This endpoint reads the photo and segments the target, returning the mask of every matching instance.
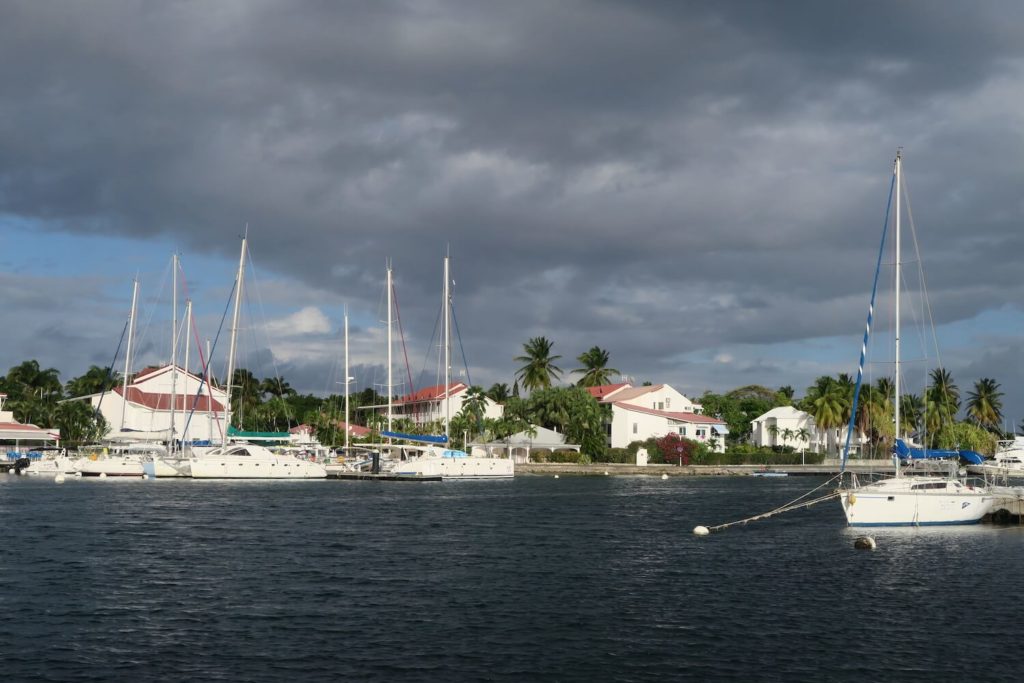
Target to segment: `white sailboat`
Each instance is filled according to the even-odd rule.
[[[423,446],[401,446],[401,459],[395,462],[392,472],[399,475],[433,477],[462,480],[477,479],[505,479],[514,477],[514,460],[510,457],[500,458],[472,455],[464,451],[448,447],[450,422],[451,362],[451,309],[449,257],[445,255],[444,262],[443,308],[444,359],[444,393],[443,398],[445,407],[444,424],[445,433],[443,437],[416,436],[384,432],[386,436],[423,442]]]
[[[912,526],[973,524],[978,522],[992,509],[994,495],[983,486],[976,487],[952,477],[926,476],[901,476],[899,459],[894,454],[895,476],[862,483],[852,472],[845,478],[837,493],[849,526]],[[900,287],[901,283],[900,198],[903,190],[901,153],[897,152],[894,166],[895,208],[895,381],[894,419],[896,448],[905,453],[912,451],[920,453],[917,457],[929,457],[926,449],[909,449],[903,439],[900,411]],[[855,395],[842,463],[844,471],[849,450],[850,436],[853,432],[867,346],[874,309],[875,296],[882,255],[880,250],[878,263],[861,354]]]
[[[243,237],[239,265],[236,278],[235,296],[228,361],[226,394],[228,398],[225,414],[225,431],[220,447],[201,452],[193,448],[187,463],[189,477],[196,479],[299,479],[326,478],[327,472],[322,463],[303,460],[292,455],[276,454],[263,446],[244,442],[229,443],[227,429],[231,422],[230,400],[237,345],[237,338],[247,250],[247,238]],[[160,463],[183,471],[183,467],[175,460]]]

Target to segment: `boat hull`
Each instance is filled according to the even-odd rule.
[[[840,501],[849,526],[917,526],[962,525],[978,523],[992,508],[995,498],[988,493],[967,489],[950,492],[908,491],[897,491],[867,486],[840,491]]]
[[[447,480],[473,480],[506,479],[514,477],[514,461],[509,458],[461,457],[425,456],[396,464],[392,471],[396,474],[412,476],[437,477]]]
[[[226,456],[221,457],[211,456],[210,457],[192,458],[190,462],[190,476],[195,479],[321,479],[327,476],[327,469],[322,464],[285,457],[255,460],[251,458]]]
[[[127,456],[129,457],[105,457],[96,459],[82,458],[74,464],[83,477],[97,477],[101,476],[112,477],[143,477],[145,473],[140,458]]]

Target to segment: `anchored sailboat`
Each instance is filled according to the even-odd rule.
[[[870,334],[878,283],[889,220],[888,207],[872,292],[847,437],[842,459],[843,479],[839,489],[839,499],[848,522],[852,526],[901,526],[952,525],[978,523],[993,506],[993,496],[986,488],[973,486],[952,476],[902,476],[900,465],[902,460],[949,457],[961,453],[945,451],[938,452],[912,446],[904,438],[900,412],[901,400],[900,350],[901,216],[900,198],[904,190],[902,176],[902,155],[897,151],[890,193],[890,204],[895,196],[894,227],[895,274],[895,382],[894,420],[895,434],[893,450],[895,476],[868,482],[860,482],[855,474],[847,473],[845,469],[850,447],[850,437],[854,431],[868,342]]]

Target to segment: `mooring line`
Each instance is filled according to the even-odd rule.
[[[733,526],[759,520],[764,519],[796,509],[806,508],[819,503],[839,497],[838,491],[810,500],[803,500],[811,495],[841,478],[842,474],[839,474],[813,489],[786,504],[764,513],[736,521],[710,527],[702,526],[695,527],[693,531],[696,535],[707,535],[714,531],[718,531]]]

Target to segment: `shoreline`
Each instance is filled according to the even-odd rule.
[[[565,463],[533,463],[515,464],[516,475],[549,475],[604,476],[606,472],[610,476],[660,476],[664,474],[670,476],[751,476],[757,473],[772,473],[790,476],[826,476],[839,474],[840,463],[836,460],[814,465],[773,465],[769,466],[753,464],[741,465],[681,465],[650,464],[646,466],[625,463],[595,463],[589,464]],[[889,460],[851,462],[847,464],[846,471],[858,473],[875,473],[894,474],[894,467]]]

